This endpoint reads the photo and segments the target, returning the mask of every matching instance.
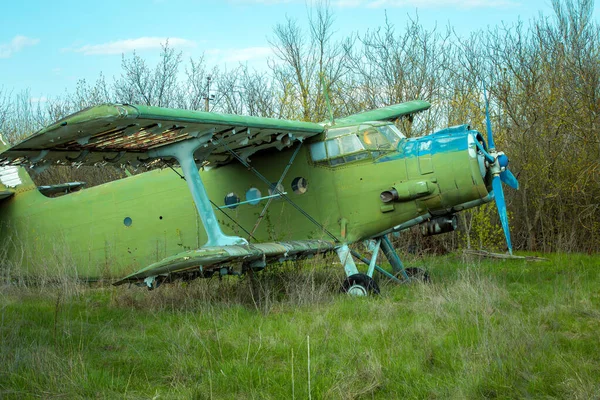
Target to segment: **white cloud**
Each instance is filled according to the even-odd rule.
[[[26,47],[36,45],[40,40],[38,39],[30,38],[21,35],[17,35],[8,43],[0,44],[0,58],[9,58],[15,53],[21,50]]]
[[[45,103],[49,100],[48,99],[46,96],[43,96],[39,97],[31,97],[30,100],[33,103]]]
[[[262,59],[273,54],[271,47],[247,47],[249,48],[227,49],[215,49],[207,50],[206,54],[215,58],[223,62],[243,62],[255,59]]]
[[[340,7],[359,7],[364,6],[370,8],[386,8],[407,7],[430,8],[434,8],[453,7],[462,9],[489,8],[513,7],[521,5],[518,1],[508,0],[338,0],[333,2],[334,5]]]
[[[160,48],[160,46],[168,41],[169,46],[177,48],[186,47],[192,47],[197,46],[195,42],[190,40],[179,38],[155,37],[142,37],[138,38],[119,40],[95,45],[87,44],[77,48],[65,50],[82,53],[85,55],[111,55],[131,52],[135,50],[137,51]]]

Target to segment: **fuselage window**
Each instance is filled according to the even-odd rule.
[[[256,188],[250,188],[246,193],[246,201],[250,202],[249,203],[249,204],[254,205],[258,204],[260,200],[261,194],[260,190]]]
[[[240,202],[240,197],[236,194],[234,192],[230,192],[225,196],[224,201],[225,205],[232,209],[236,208],[238,206],[233,206],[236,204]]]
[[[306,179],[302,177],[296,177],[292,182],[292,189],[294,193],[298,194],[302,194],[306,193],[308,187],[308,183]]]

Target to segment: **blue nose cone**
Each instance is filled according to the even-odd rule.
[[[506,168],[509,162],[509,160],[507,156],[503,154],[502,154],[498,156],[498,160],[499,164],[502,168]]]

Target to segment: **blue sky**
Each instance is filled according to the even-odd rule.
[[[151,62],[158,56],[160,44],[168,37],[171,44],[183,52],[185,58],[198,57],[204,53],[208,62],[234,67],[240,62],[247,62],[260,68],[271,55],[268,40],[275,25],[284,22],[287,15],[305,24],[309,3],[303,0],[225,0],[221,1],[201,0],[105,0],[96,2],[64,0],[52,1],[21,0],[3,2],[0,29],[0,88],[15,93],[28,88],[35,99],[55,96],[74,89],[77,80],[83,78],[94,81],[102,71],[109,81],[120,74],[121,53],[130,54],[134,49]],[[540,15],[552,16],[550,0],[330,0],[335,16],[335,29],[340,37],[355,32],[363,33],[384,23],[386,13],[399,29],[417,12],[420,20],[427,27],[452,25],[461,36],[488,26],[517,22],[518,18],[527,21]],[[598,6],[593,15],[598,18]]]

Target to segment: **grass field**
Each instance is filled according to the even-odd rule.
[[[301,269],[288,265],[260,273],[254,280],[237,278],[205,280],[162,287],[151,293],[141,288],[118,287],[88,288],[71,284],[47,285],[35,287],[3,286],[0,295],[0,398],[189,398],[206,399],[453,398],[556,398],[585,399],[600,398],[600,256],[549,255],[550,262],[526,263],[522,261],[464,260],[457,256],[407,260],[412,265],[426,265],[432,276],[432,284],[393,285],[380,281],[382,296],[366,298],[350,298],[337,292],[341,268],[333,268],[331,276],[321,268],[308,264]]]

